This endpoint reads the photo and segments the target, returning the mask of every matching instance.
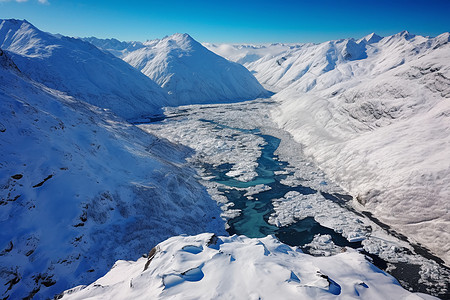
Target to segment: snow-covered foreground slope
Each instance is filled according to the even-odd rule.
[[[146,133],[113,114],[30,80],[25,74],[21,73],[5,52],[0,51],[0,227],[0,298],[19,299],[33,296],[37,299],[46,299],[74,285],[89,283],[101,276],[119,259],[136,259],[150,248],[168,237],[184,233],[193,234],[208,231],[224,233],[219,209],[196,179],[194,171],[185,166],[184,158],[191,152],[187,148],[175,145]]]
[[[259,239],[251,239],[244,236],[220,237],[207,233],[195,236],[173,237],[155,247],[149,254],[148,258],[142,258],[135,262],[129,261],[118,261],[109,273],[87,287],[82,286],[66,291],[61,299],[224,299],[383,299],[435,299],[431,296],[410,293],[399,285],[394,278],[384,273],[366,261],[363,256],[352,250],[329,257],[312,257],[281,243],[271,236]]]
[[[204,47],[187,34],[175,34],[160,40],[149,41],[145,43],[146,47],[137,50],[127,55],[124,60],[146,75],[157,83],[176,99],[176,105],[182,105],[197,103],[214,103],[254,99],[269,94],[244,66],[227,60],[215,54]]]
[[[357,41],[351,39],[335,41],[314,45],[303,45],[275,56],[269,55],[246,65],[262,83],[281,91],[274,97],[282,105],[271,114],[281,127],[289,131],[297,141],[304,145],[304,153],[313,158],[326,173],[343,186],[358,200],[361,209],[366,209],[410,238],[423,244],[450,264],[450,218],[449,209],[450,189],[450,78],[450,55],[449,32],[434,38],[410,35],[407,31],[383,39],[373,34]]]
[[[118,58],[108,53],[103,52],[90,44],[77,39],[49,34],[41,31],[26,21],[16,20],[0,20],[0,47],[9,53],[21,71],[26,72],[30,78],[47,86],[67,93],[82,100],[100,107],[110,109],[115,113],[125,118],[136,118],[143,115],[157,112],[160,107],[172,104],[164,91],[154,82]]]

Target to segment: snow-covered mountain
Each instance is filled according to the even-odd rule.
[[[19,299],[26,298],[47,299],[64,290],[79,284],[87,284],[104,275],[117,259],[135,259],[166,238],[184,233],[195,234],[206,231],[221,232],[225,234],[219,208],[195,178],[195,171],[185,166],[184,158],[192,150],[175,145],[146,133],[111,113],[29,79],[29,74],[20,70],[6,52],[0,50],[0,209],[0,298]]]
[[[268,93],[258,82],[244,66],[227,60],[215,54],[204,47],[187,34],[175,34],[160,40],[149,41],[145,43],[146,47],[137,50],[127,55],[124,60],[156,82],[165,90],[176,99],[176,105],[225,102],[241,100],[249,100],[268,95]]]
[[[19,69],[25,71],[30,78],[47,86],[67,93],[82,100],[100,107],[110,109],[115,113],[125,118],[135,118],[147,114],[155,113],[160,107],[172,104],[164,91],[151,80],[118,58],[102,51],[90,44],[79,39],[53,35],[41,31],[26,21],[16,20],[0,20],[0,47],[11,55]]]
[[[215,299],[390,299],[434,299],[427,295],[411,293],[401,287],[394,278],[382,272],[372,265],[354,250],[349,250],[331,257],[315,257],[304,254],[299,250],[281,243],[271,236],[260,239],[251,239],[244,236],[220,237],[207,233],[202,235],[183,237],[175,237],[161,243],[150,252],[148,258],[140,258],[137,262],[125,261],[118,261],[110,272],[87,287],[80,286],[67,291],[61,295],[61,299]]]
[[[258,45],[246,44],[224,44],[202,43],[202,45],[211,51],[215,53],[232,61],[245,65],[252,62],[256,61],[261,58],[265,56],[270,55],[274,56],[292,49],[295,49],[301,47],[301,44],[285,44],[279,43]]]
[[[450,198],[450,162],[448,154],[450,150],[450,55],[449,32],[434,38],[415,36],[405,31],[382,39],[373,33],[359,40],[347,39],[317,44],[300,45],[276,55],[268,54],[256,61],[244,64],[261,83],[280,91],[274,98],[282,104],[272,115],[281,127],[291,132],[297,141],[304,145],[304,153],[313,158],[326,173],[344,186],[359,201],[354,205],[359,205],[414,240],[423,244],[450,264],[450,218],[448,202]]]
[[[121,41],[113,38],[107,39],[101,39],[94,37],[89,37],[85,38],[81,38],[82,40],[90,43],[100,49],[105,50],[118,57],[123,58],[131,52],[141,48],[145,47],[144,43],[136,41],[129,41],[131,42]]]

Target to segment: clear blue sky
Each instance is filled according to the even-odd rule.
[[[405,30],[417,34],[435,36],[443,32],[450,31],[450,0],[405,1],[401,0],[351,0],[317,1],[285,0],[273,1],[255,0],[245,1],[227,0],[223,1],[171,0],[150,1],[130,0],[125,1],[111,0],[18,0],[0,0],[0,18],[9,18],[26,19],[42,30],[50,32],[79,37],[94,36],[102,38],[114,37],[120,40],[135,40],[144,41],[148,39],[160,38],[177,32],[188,33],[200,42],[244,42],[255,43],[278,42],[318,42],[334,39],[351,37],[358,38],[372,32],[382,35],[389,35]]]

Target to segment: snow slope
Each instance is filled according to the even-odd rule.
[[[108,274],[86,287],[80,286],[67,291],[63,294],[61,299],[223,299],[401,299],[436,299],[427,295],[411,293],[401,287],[394,278],[384,273],[366,261],[363,256],[351,249],[331,257],[313,257],[281,243],[271,236],[259,239],[251,239],[244,236],[220,237],[206,233],[195,236],[173,237],[160,244],[150,252],[148,258],[142,258],[137,261],[118,261]]]
[[[0,47],[11,55],[18,67],[34,80],[100,107],[110,109],[115,113],[125,118],[136,118],[142,115],[156,112],[160,107],[172,104],[162,89],[151,80],[118,58],[108,53],[103,52],[92,45],[79,39],[53,35],[39,30],[26,21],[12,20],[0,20]]]
[[[145,42],[146,46],[127,55],[124,60],[153,80],[176,99],[176,105],[224,102],[253,99],[268,95],[268,93],[258,82],[245,67],[227,60],[209,51],[187,34],[175,34],[164,39]]]
[[[27,74],[21,72],[7,54],[0,50],[0,224],[0,298],[19,299],[24,298],[47,299],[74,285],[89,283],[101,276],[119,259],[135,259],[166,238],[184,233],[193,234],[209,231],[225,234],[219,208],[196,179],[195,172],[186,166],[184,159],[191,151],[184,147],[175,145],[146,133],[109,112],[30,80]]]
[[[405,31],[392,36],[382,38],[372,34],[357,41],[350,39],[305,45],[274,56],[267,55],[256,61],[246,65],[264,85],[276,87],[280,92],[274,97],[281,105],[271,114],[277,123],[292,134],[297,141],[304,145],[304,153],[313,158],[326,173],[346,188],[358,201],[355,205],[362,209],[371,211],[377,217],[414,240],[423,244],[450,264],[450,216],[449,212],[450,186],[450,76],[450,55],[449,32],[434,38],[415,36]]]

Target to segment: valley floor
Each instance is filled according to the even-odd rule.
[[[450,271],[440,259],[430,254],[425,248],[409,242],[406,237],[396,232],[367,213],[362,213],[354,209],[356,205],[343,189],[333,182],[309,160],[301,155],[302,149],[287,132],[280,129],[273,123],[268,113],[278,105],[270,99],[231,104],[197,105],[165,109],[165,115],[145,121],[141,120],[138,125],[142,130],[192,148],[196,151],[189,161],[197,168],[203,184],[222,209],[222,216],[227,222],[227,229],[230,234],[246,235],[251,238],[259,238],[270,234],[287,244],[301,247],[304,252],[318,256],[329,256],[353,248],[373,259],[375,264],[396,277],[404,287],[413,291],[427,293],[446,298],[450,287]]]

